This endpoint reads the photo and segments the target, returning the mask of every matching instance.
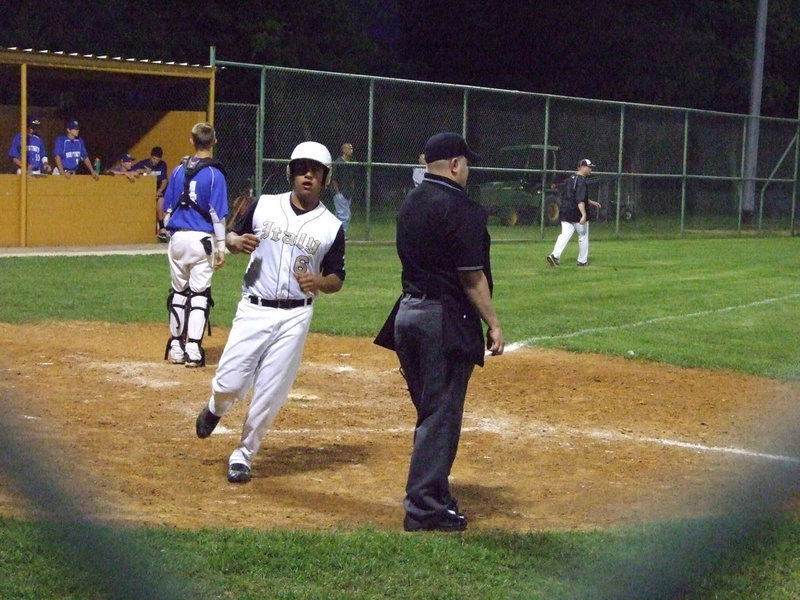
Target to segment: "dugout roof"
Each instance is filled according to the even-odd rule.
[[[90,109],[114,107],[122,111],[127,109],[166,110],[202,109],[207,111],[211,120],[213,113],[215,67],[140,59],[27,49],[13,48],[0,48],[0,105],[56,106],[69,113],[75,107]]]
[[[30,66],[63,69],[73,69],[114,73],[184,77],[207,79],[213,78],[213,70],[211,66],[191,65],[187,63],[164,62],[130,58],[99,56],[89,54],[67,53],[60,51],[54,51],[12,48],[0,48],[0,64],[13,65],[20,65],[25,64]]]

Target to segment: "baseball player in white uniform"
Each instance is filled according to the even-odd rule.
[[[226,412],[252,388],[253,394],[243,427],[239,444],[230,457],[227,477],[230,483],[245,483],[250,480],[252,462],[264,437],[287,398],[299,367],[313,312],[312,302],[322,293],[335,293],[341,289],[345,278],[344,260],[345,240],[341,222],[320,202],[321,194],[330,181],[332,159],[328,150],[321,144],[309,141],[299,144],[292,153],[286,170],[292,191],[277,195],[262,195],[234,225],[226,237],[227,248],[233,253],[245,252],[251,255],[242,286],[242,296],[212,384],[211,398],[196,419],[196,434],[201,438],[208,437]]]

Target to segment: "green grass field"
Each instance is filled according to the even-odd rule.
[[[464,535],[412,535],[368,529],[317,532],[208,530],[192,533],[168,528],[115,529],[78,522],[67,529],[52,523],[0,520],[0,597],[20,599],[137,598],[417,598],[421,599],[570,598],[800,598],[800,523],[794,514],[761,514],[759,519],[728,519],[662,523],[636,528],[589,532],[532,531],[522,534],[468,530]],[[508,342],[583,352],[597,352],[671,364],[732,370],[791,381],[800,379],[797,343],[800,336],[797,239],[788,237],[689,239],[617,239],[600,231],[592,240],[589,269],[576,269],[574,239],[556,270],[545,263],[556,232],[546,241],[497,241],[492,252],[496,305]],[[141,256],[0,258],[0,321],[12,323],[73,320],[165,323],[165,299],[169,284],[165,257]],[[350,244],[347,254],[347,279],[343,291],[317,302],[312,330],[337,335],[374,336],[400,290],[398,262],[391,244]],[[212,324],[226,326],[231,323],[246,257],[231,255],[227,266],[214,277]]]

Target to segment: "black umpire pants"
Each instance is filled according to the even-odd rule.
[[[449,509],[455,508],[454,500],[450,493],[448,479],[459,445],[466,389],[474,367],[471,362],[449,358],[443,351],[442,324],[442,304],[435,300],[406,297],[401,300],[395,323],[395,347],[417,414],[413,446],[404,502],[406,513],[421,523],[434,523]]]

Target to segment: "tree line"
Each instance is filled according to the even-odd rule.
[[[563,95],[744,113],[748,112],[757,0],[662,0],[658,2],[575,0],[494,0],[432,3],[419,0],[341,0],[337,2],[220,1],[168,3],[78,0],[70,3],[20,3],[0,15],[0,45],[11,47],[207,64],[211,45],[222,60],[435,81]],[[795,0],[769,0],[762,111],[767,116],[797,117],[800,70],[799,2]],[[231,86],[220,100],[235,101],[247,91]]]

